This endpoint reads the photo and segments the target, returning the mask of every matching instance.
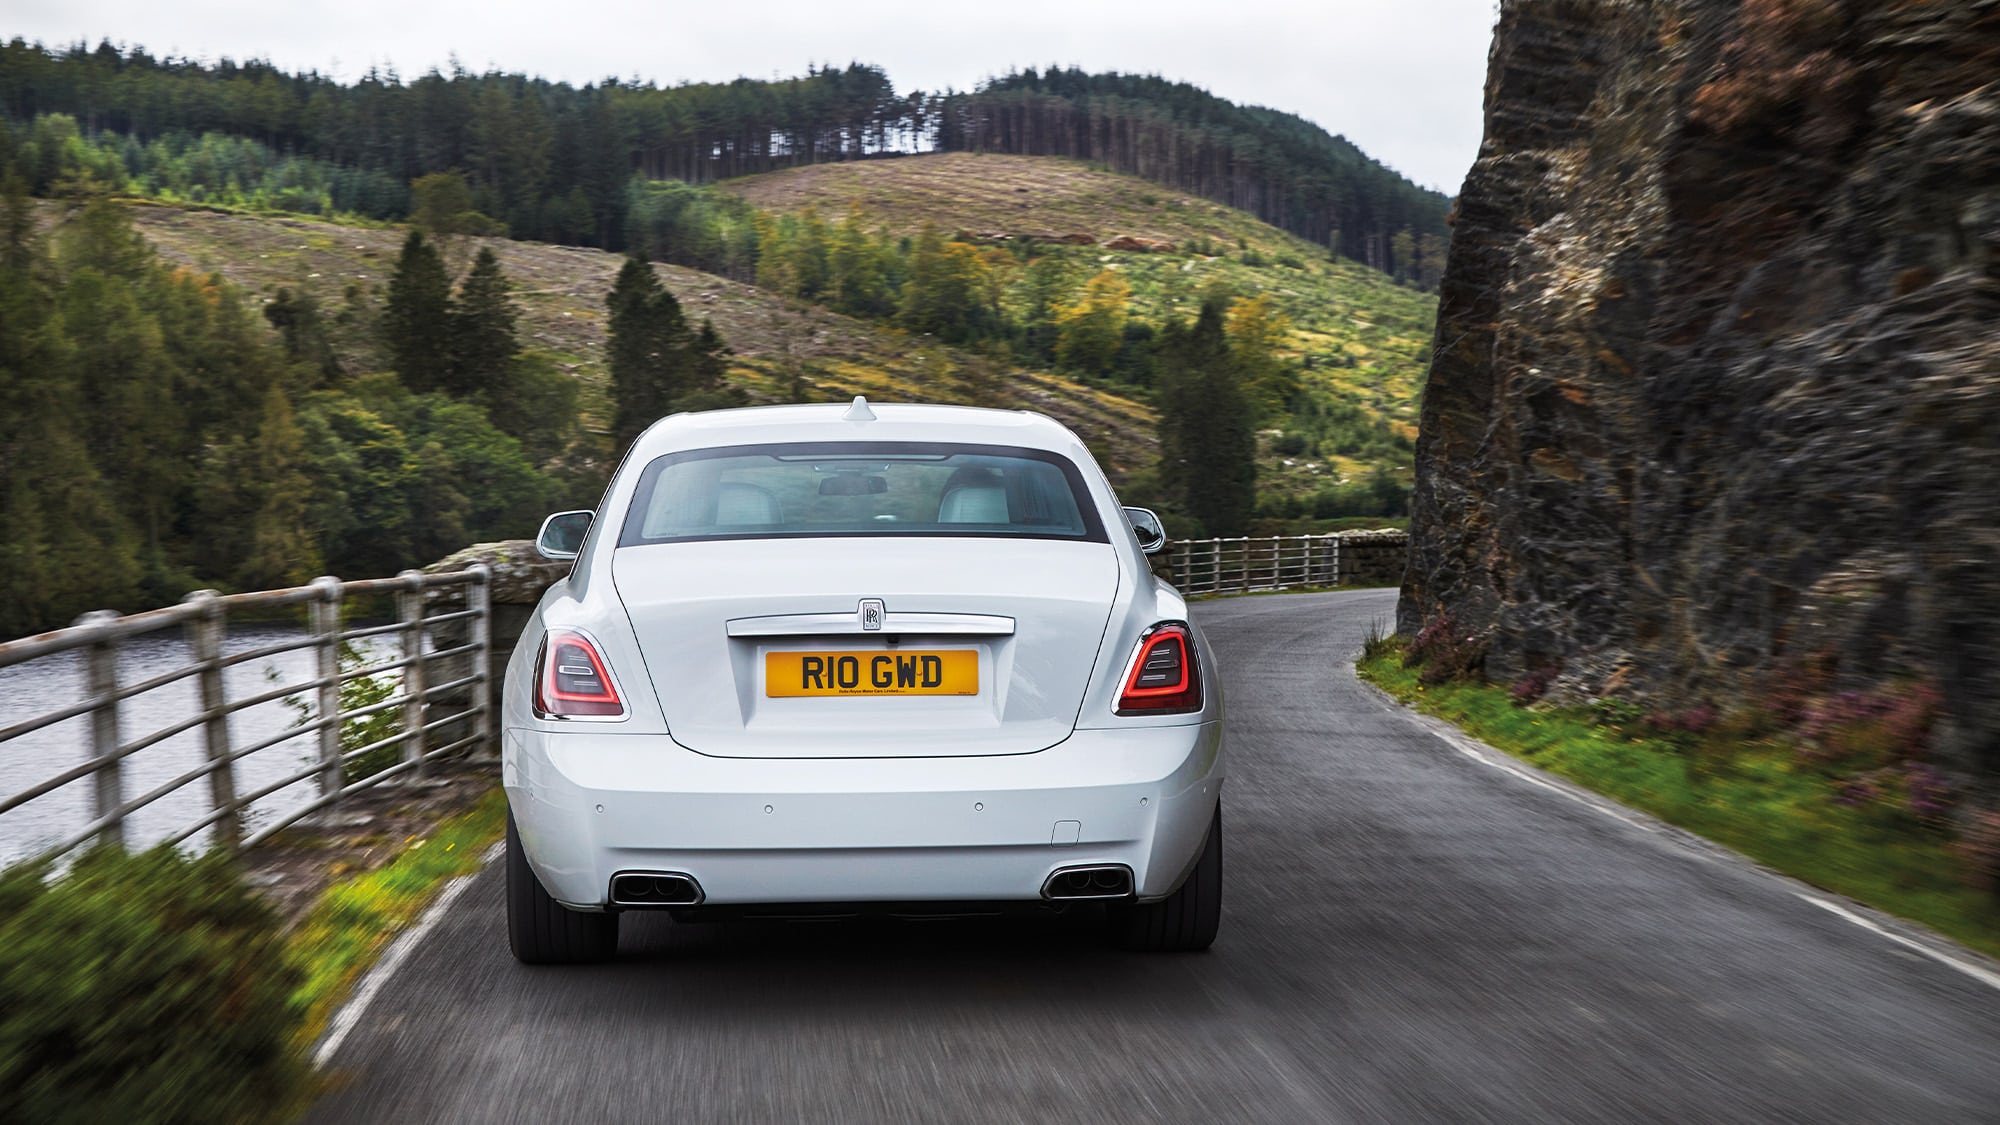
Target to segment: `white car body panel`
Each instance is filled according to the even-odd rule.
[[[1140,900],[1171,894],[1195,862],[1225,778],[1220,678],[1206,642],[1191,624],[1205,693],[1198,713],[1118,716],[1115,707],[1141,633],[1162,621],[1188,621],[1186,602],[1154,577],[1109,485],[1080,440],[1040,415],[950,407],[876,405],[874,421],[847,421],[836,405],[762,408],[670,417],[643,434],[610,485],[570,577],[547,592],[516,648],[503,682],[504,782],[529,865],[552,897],[577,909],[604,908],[612,875],[632,871],[683,871],[699,882],[708,904],[1035,900],[1056,868],[1099,862],[1130,865]],[[763,538],[616,546],[643,468],[659,456],[691,449],[829,441],[935,442],[1055,452],[1077,466],[1109,543],[994,536]],[[970,697],[765,698],[759,677],[763,653],[775,646],[875,647],[880,636],[792,637],[768,620],[851,616],[862,598],[880,599],[893,620],[972,620],[973,635],[910,633],[906,646],[980,651],[980,694]],[[532,709],[536,653],[549,627],[579,629],[599,648],[627,710],[615,720],[544,719]]]
[[[734,757],[847,757],[977,755],[1036,752],[1064,740],[1074,727],[1120,578],[1115,553],[1107,544],[972,538],[855,539],[812,539],[806,560],[791,541],[753,540],[662,544],[619,549],[612,571],[675,742],[704,754]],[[769,698],[764,692],[764,655],[775,650],[890,652],[889,635],[904,649],[969,649],[979,652],[981,693],[964,697]],[[993,616],[1011,620],[1011,636],[887,633],[729,636],[728,623],[784,616],[854,617],[863,598],[880,598],[889,614]]]

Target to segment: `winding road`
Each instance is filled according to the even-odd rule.
[[[2000,990],[1802,899],[1795,885],[1651,827],[1618,819],[1542,780],[1485,765],[1354,680],[1350,664],[1370,623],[1392,617],[1392,590],[1241,598],[1200,604],[1196,611],[1223,659],[1230,713],[1225,912],[1219,943],[1206,955],[1148,956],[1112,952],[1075,918],[676,926],[661,916],[628,917],[616,963],[580,969],[524,969],[507,955],[500,865],[489,865],[385,984],[332,1061],[339,1084],[309,1122],[1032,1122],[1657,1121],[2000,1122]]]

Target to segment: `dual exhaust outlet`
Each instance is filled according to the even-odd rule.
[[[652,908],[699,905],[704,901],[704,894],[698,882],[689,874],[678,872],[623,872],[611,879],[611,906],[615,908]],[[1102,864],[1061,868],[1051,874],[1042,886],[1041,895],[1046,900],[1064,901],[1125,899],[1135,894],[1132,870],[1123,864]]]
[[[1041,891],[1043,899],[1064,901],[1121,899],[1131,897],[1134,892],[1133,874],[1129,867],[1116,864],[1105,864],[1061,868],[1050,874]]]
[[[678,872],[628,872],[615,875],[611,882],[611,906],[616,907],[639,908],[698,905],[704,900],[703,890],[692,876]]]

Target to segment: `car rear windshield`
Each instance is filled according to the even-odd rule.
[[[999,536],[1108,542],[1078,468],[1068,458],[1046,451],[979,445],[912,443],[819,443],[724,447],[669,454],[645,467],[620,536],[620,546],[723,539],[882,536]]]

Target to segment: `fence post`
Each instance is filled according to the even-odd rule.
[[[202,590],[189,594],[185,601],[202,607],[189,622],[193,652],[200,667],[198,681],[206,755],[211,765],[209,779],[213,809],[224,814],[215,824],[215,845],[234,850],[241,840],[241,814],[237,804],[229,731],[224,670],[221,662],[226,630],[225,610],[215,590]]]
[[[470,643],[474,646],[472,667],[477,677],[471,688],[471,703],[475,713],[474,733],[478,736],[478,755],[497,758],[496,724],[492,711],[493,691],[492,649],[491,570],[481,562],[469,568],[474,578],[467,588],[467,607],[476,613],[470,620]]]
[[[93,776],[95,818],[106,822],[98,834],[99,842],[122,848],[125,841],[120,810],[123,805],[121,765],[117,755],[120,744],[120,701],[115,697],[118,690],[118,645],[114,636],[107,635],[90,643],[86,656],[87,692],[96,703],[91,713],[92,752],[98,764]],[[93,611],[78,618],[76,625],[106,627],[119,616],[111,611]]]
[[[1342,572],[1342,549],[1345,540],[1340,533],[1335,533],[1332,542],[1333,547],[1331,568],[1332,584],[1338,586],[1345,584],[1345,576]]]
[[[312,582],[316,594],[309,604],[309,628],[316,640],[315,647],[318,683],[317,694],[317,714],[323,724],[318,733],[318,753],[321,764],[320,785],[322,795],[338,794],[345,784],[342,756],[339,652],[340,648],[342,584],[336,577],[322,576]]]
[[[426,682],[423,648],[425,605],[422,572],[406,569],[398,576],[407,586],[396,595],[402,630],[402,656],[407,663],[404,669],[405,701],[403,705],[403,726],[407,736],[403,743],[403,760],[413,763],[410,773],[413,778],[423,776],[424,736],[423,732]]]

